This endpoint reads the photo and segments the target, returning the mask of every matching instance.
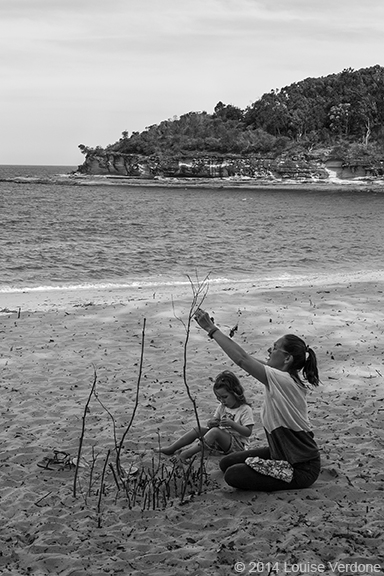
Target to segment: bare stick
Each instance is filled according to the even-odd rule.
[[[198,413],[196,401],[192,394],[188,383],[187,372],[187,351],[189,342],[191,322],[197,309],[201,306],[207,294],[209,286],[208,281],[209,275],[207,275],[201,283],[197,277],[197,284],[196,286],[188,275],[192,290],[193,297],[188,316],[187,322],[186,324],[181,320],[186,330],[186,335],[184,343],[183,364],[183,380],[189,398],[193,406],[196,421],[199,433],[199,437],[202,438],[202,430]],[[204,442],[201,442],[200,474],[199,492],[197,493],[201,494],[203,486],[204,449]],[[182,494],[182,499],[184,498],[185,490]]]
[[[76,466],[75,470],[73,488],[73,497],[76,498],[76,490],[78,473],[80,461],[83,442],[84,438],[85,430],[86,415],[88,410],[88,408],[90,401],[95,389],[97,381],[97,374],[94,366],[94,379],[93,384],[84,409],[82,420],[82,429],[80,438],[79,443],[77,458]]]
[[[95,390],[94,395],[95,397],[102,407],[107,413],[111,419],[112,420],[115,449],[117,450],[118,446],[117,440],[116,429],[116,422],[114,417],[100,399],[98,394]]]
[[[91,493],[93,479],[93,476],[95,468],[96,461],[97,459],[97,454],[95,457],[95,448],[96,447],[92,446],[92,461],[90,469],[89,477],[88,494],[90,497]]]
[[[192,459],[188,466],[187,470],[185,472],[183,469],[183,479],[181,488],[182,492],[181,493],[180,502],[182,503],[184,502],[184,498],[188,487],[189,480],[191,475],[191,471],[193,466],[194,459]]]
[[[40,502],[50,495],[52,493],[51,491],[49,492],[42,497],[37,501],[34,504],[37,506],[39,506]]]
[[[145,329],[146,324],[146,320],[144,317],[143,323],[142,334],[141,353],[139,371],[137,383],[136,388],[136,395],[134,408],[132,413],[131,418],[126,428],[119,444],[117,448],[116,461],[116,465],[117,471],[120,477],[122,474],[122,470],[120,462],[120,457],[121,451],[123,447],[124,441],[131,427],[138,407],[139,401],[139,392],[142,373],[144,353]]]
[[[194,285],[191,279],[189,279],[190,281],[193,293],[193,298],[188,319],[187,330],[187,334],[184,347],[184,352],[183,375],[185,385],[187,389],[187,392],[192,402],[195,414],[195,416],[199,432],[199,437],[202,438],[202,432],[196,402],[194,398],[192,398],[187,380],[187,350],[189,339],[191,321],[197,308],[199,308],[203,302],[207,294],[209,285],[207,284],[208,278],[207,275],[203,282],[197,284],[197,289]],[[199,481],[199,488],[198,493],[201,494],[203,487],[204,452],[205,446],[205,442],[201,440],[200,468]]]
[[[197,289],[189,274],[187,277],[191,285],[193,296],[192,304],[191,305],[187,323],[187,325],[182,318],[177,316],[175,312],[173,298],[172,301],[172,305],[175,318],[179,320],[183,324],[185,329],[187,333],[189,332],[191,320],[195,313],[197,309],[201,306],[205,299],[207,295],[209,288],[209,274],[206,275],[204,279],[200,282],[196,273],[196,277]]]
[[[110,463],[109,462],[109,467],[111,470],[113,474],[114,480],[117,487],[118,491],[120,491],[120,486],[114,469],[113,465]]]
[[[101,504],[102,496],[104,488],[104,482],[105,474],[109,457],[110,453],[110,450],[108,450],[106,458],[104,464],[102,472],[98,502],[97,506],[98,524],[98,528],[101,528]]]

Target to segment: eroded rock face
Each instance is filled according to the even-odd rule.
[[[329,176],[327,170],[317,162],[309,162],[301,160],[278,160],[270,158],[249,157],[245,158],[199,157],[161,159],[157,157],[144,157],[136,155],[112,154],[106,154],[100,155],[88,155],[84,163],[80,168],[81,173],[96,175],[116,175],[135,178],[153,178],[157,176],[172,177],[216,178],[237,177],[243,177],[269,179],[282,178],[298,178],[303,179],[308,178],[325,179]]]
[[[178,158],[174,157],[160,158],[156,156],[147,157],[136,155],[105,152],[101,154],[88,154],[83,165],[78,168],[80,173],[94,175],[105,175],[149,179],[157,177],[204,178],[221,178],[236,177],[269,180],[283,179],[302,180],[327,180],[331,177],[342,179],[377,175],[382,169],[373,167],[359,166],[347,166],[337,159],[324,162],[312,160],[271,158],[251,157],[242,158],[234,157],[198,157]]]

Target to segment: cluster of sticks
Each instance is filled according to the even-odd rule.
[[[86,426],[86,418],[92,397],[94,396],[112,420],[114,439],[115,466],[109,462],[111,450],[107,453],[99,478],[98,499],[97,511],[99,528],[101,524],[101,505],[102,497],[106,492],[105,478],[108,466],[112,472],[118,492],[124,491],[130,508],[140,506],[141,510],[164,508],[170,500],[178,497],[181,503],[185,503],[187,498],[197,494],[201,494],[204,486],[207,481],[207,475],[204,463],[204,444],[202,450],[198,467],[196,468],[194,459],[188,466],[184,467],[175,462],[172,467],[166,466],[159,461],[156,466],[153,459],[151,466],[143,467],[134,474],[130,471],[125,471],[120,460],[126,438],[132,426],[139,403],[139,396],[144,357],[144,349],[146,320],[144,317],[142,332],[141,353],[136,390],[135,402],[130,420],[120,440],[117,439],[116,422],[114,417],[101,401],[96,391],[97,377],[95,368],[93,384],[83,411],[82,426],[77,455],[73,486],[73,497],[77,497],[77,488],[81,486],[79,477]],[[208,289],[208,276],[201,282],[197,281],[196,286],[188,276],[194,294],[186,322],[179,318],[185,329],[186,334],[183,350],[183,381],[189,398],[193,406],[197,427],[201,433],[201,427],[196,402],[191,392],[187,379],[187,354],[191,323],[195,313],[205,299]],[[89,496],[95,483],[94,476],[96,458],[92,450],[92,463],[89,468],[88,492]]]
[[[176,461],[171,467],[161,464],[156,469],[152,460],[152,468],[141,468],[137,474],[127,476],[121,479],[130,509],[136,506],[140,506],[142,511],[152,509],[166,508],[169,502],[179,497],[180,503],[185,503],[187,497],[191,498],[198,493],[201,474],[201,468],[196,469],[193,465],[193,460],[186,468],[179,466]],[[207,480],[207,475],[204,467],[203,472],[204,476]]]

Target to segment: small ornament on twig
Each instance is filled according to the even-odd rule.
[[[239,324],[239,319],[241,315],[241,311],[239,309],[237,313],[238,315],[238,320],[235,326],[233,326],[230,330],[229,334],[230,338],[234,338],[233,337],[238,330]]]
[[[231,328],[229,334],[230,338],[234,338],[233,337],[238,330],[238,323],[233,327]]]

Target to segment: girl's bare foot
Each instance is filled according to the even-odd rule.
[[[194,454],[191,454],[189,449],[184,451],[181,451],[178,456],[178,460],[184,465],[189,464]]]
[[[189,466],[191,462],[190,459],[186,459],[182,458],[180,453],[176,455],[174,455],[171,459],[172,463],[177,466],[183,468],[184,470]]]
[[[163,448],[162,448],[155,450],[155,452],[163,454],[168,456],[172,456],[175,452],[171,447],[165,447]]]

